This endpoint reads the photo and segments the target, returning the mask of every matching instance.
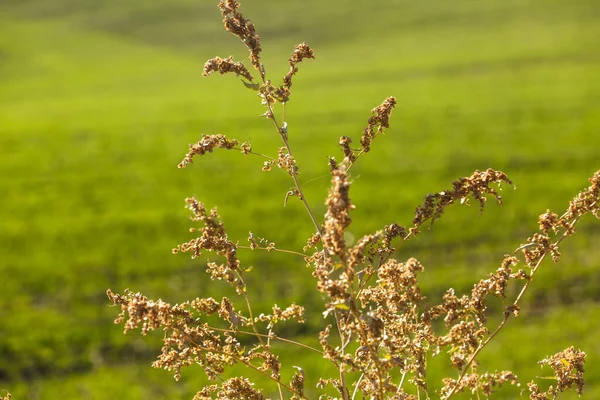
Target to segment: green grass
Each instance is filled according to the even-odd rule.
[[[184,375],[185,383],[175,383],[167,372],[150,370],[159,341],[121,335],[122,328],[111,324],[118,310],[108,307],[104,290],[129,288],[173,302],[225,290],[208,282],[200,262],[169,254],[173,246],[190,238],[182,198],[194,194],[211,206],[217,204],[232,237],[244,241],[249,230],[286,248],[300,247],[312,229],[300,203],[292,201],[283,209],[283,197],[292,184],[282,172],[260,173],[261,160],[219,150],[185,170],[175,168],[188,146],[204,133],[224,133],[242,140],[251,139],[256,151],[274,153],[279,143],[269,122],[255,117],[263,112],[256,96],[233,77],[200,78],[204,60],[217,55],[246,59],[244,47],[222,29],[216,3],[179,0],[167,3],[103,1],[4,1],[0,6],[0,318],[0,388],[12,389],[19,398],[191,398],[202,371],[194,368]],[[323,200],[328,186],[327,155],[342,156],[336,144],[342,134],[358,139],[371,109],[391,94],[399,99],[390,130],[353,169],[352,199],[357,206],[350,231],[356,238],[393,221],[409,224],[414,209],[425,194],[451,187],[452,180],[488,166],[507,172],[519,190],[504,189],[504,207],[490,203],[481,218],[477,208],[455,206],[430,230],[399,248],[399,259],[416,256],[431,274],[423,274],[423,289],[434,299],[450,285],[465,292],[536,228],[537,215],[549,208],[560,213],[600,164],[600,91],[598,43],[600,10],[593,0],[476,2],[458,0],[451,2],[353,2],[346,10],[320,2],[249,2],[242,7],[263,37],[264,61],[273,80],[286,73],[286,61],[295,43],[306,40],[315,50],[317,59],[301,63],[287,111],[291,142],[300,166],[306,194],[318,214],[324,211]],[[513,325],[483,357],[504,363],[530,379],[537,371],[536,361],[573,343],[588,353],[589,399],[599,396],[600,379],[593,366],[600,362],[600,349],[592,339],[597,329],[600,257],[598,220],[584,219],[579,234],[567,242],[559,265],[546,264],[526,300],[537,315]],[[301,260],[250,252],[242,255],[253,268],[255,282],[263,283],[260,293],[250,293],[259,308],[296,300],[309,306],[309,328],[320,322],[319,299],[313,295],[310,274]],[[306,370],[319,374],[322,363],[306,358]]]

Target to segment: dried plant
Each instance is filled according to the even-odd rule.
[[[513,182],[502,172],[488,169],[454,181],[450,189],[427,195],[416,209],[412,223],[404,226],[393,223],[350,244],[344,235],[352,222],[352,211],[350,170],[359,157],[370,150],[374,139],[386,130],[397,99],[389,97],[371,111],[357,149],[348,135],[338,140],[344,157],[340,163],[330,156],[331,186],[325,202],[327,208],[322,221],[313,213],[297,178],[299,168],[288,142],[288,124],[275,116],[275,106],[284,108],[291,96],[292,79],[298,72],[299,62],[314,58],[314,51],[304,42],[296,46],[289,60],[290,69],[277,88],[267,77],[260,56],[260,39],[253,24],[241,15],[239,3],[233,0],[221,0],[219,4],[226,30],[239,37],[249,51],[251,64],[261,78],[257,83],[242,62],[216,57],[205,63],[203,75],[233,73],[242,77],[245,86],[256,91],[265,109],[263,116],[271,121],[282,143],[275,157],[253,152],[250,145],[222,135],[205,135],[193,146],[178,167],[185,168],[194,158],[211,153],[216,147],[264,157],[263,170],[276,166],[289,174],[295,187],[285,197],[297,197],[303,204],[315,229],[302,251],[279,249],[274,244],[249,234],[249,247],[229,238],[216,209],[209,210],[196,198],[185,199],[197,237],[176,247],[173,252],[190,253],[193,258],[212,251],[222,258],[222,263],[208,262],[205,270],[213,280],[225,282],[235,288],[236,298],[199,298],[174,305],[127,290],[123,294],[107,293],[110,300],[122,309],[115,323],[124,323],[125,332],[140,328],[142,335],[159,328],[164,333],[163,348],[153,366],[173,371],[177,380],[185,366],[201,365],[209,379],[218,382],[200,389],[194,399],[264,399],[264,388],[258,388],[246,377],[225,379],[222,374],[232,365],[241,364],[272,381],[279,398],[305,399],[305,372],[300,367],[283,365],[271,345],[274,340],[316,353],[339,371],[338,377],[319,377],[317,388],[330,400],[330,385],[343,400],[363,398],[392,399],[451,398],[462,391],[487,397],[504,384],[519,385],[518,377],[511,371],[479,372],[477,357],[511,319],[519,315],[521,301],[545,258],[550,257],[556,263],[560,256],[559,246],[565,238],[574,234],[577,222],[588,212],[599,218],[600,170],[593,175],[590,186],[579,193],[561,216],[548,210],[539,217],[539,230],[512,254],[506,255],[496,270],[474,285],[470,293],[459,295],[451,288],[446,291],[440,304],[431,305],[419,289],[418,276],[426,269],[417,259],[399,260],[394,258],[395,246],[419,234],[422,224],[436,222],[450,205],[475,201],[483,212],[487,199],[502,200],[498,189]],[[247,272],[238,256],[239,248],[268,250],[302,256],[312,271],[316,288],[324,300],[323,326],[319,334],[320,349],[276,335],[274,328],[282,321],[304,322],[305,308],[293,303],[283,309],[274,304],[271,313],[255,315],[250,303],[245,279]],[[528,384],[531,399],[553,398],[570,387],[582,394],[585,353],[572,347],[540,361],[552,368],[557,384],[543,392],[534,381]],[[430,390],[427,357],[444,354],[458,373],[436,384],[437,390]],[[510,281],[522,282],[517,296],[505,306],[501,322],[495,327],[488,326],[488,300],[493,297],[505,299]],[[294,377],[288,382],[281,379],[284,367]],[[255,338],[252,347],[247,348],[247,337]]]

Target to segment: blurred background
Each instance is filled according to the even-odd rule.
[[[300,250],[312,228],[299,201],[282,202],[292,183],[283,171],[261,172],[262,159],[219,150],[182,171],[176,168],[191,144],[204,134],[222,133],[252,143],[254,151],[273,155],[281,144],[269,121],[256,117],[264,112],[258,97],[233,76],[201,78],[203,62],[217,55],[247,62],[247,51],[237,38],[223,30],[217,1],[195,0],[1,0],[0,5],[0,395],[9,389],[17,399],[190,399],[205,383],[202,369],[191,366],[176,383],[170,373],[149,367],[160,350],[160,332],[143,338],[112,323],[119,309],[109,307],[106,289],[121,292],[126,288],[174,303],[194,298],[229,294],[227,287],[209,281],[201,261],[170,253],[173,247],[192,238],[183,199],[194,194],[209,207],[218,206],[231,238],[244,243],[250,231],[285,248]],[[357,205],[350,230],[355,239],[394,221],[406,225],[425,194],[451,188],[452,180],[489,167],[505,171],[518,187],[503,189],[504,206],[490,201],[483,216],[476,206],[452,206],[435,226],[398,248],[398,260],[416,256],[426,268],[420,286],[433,303],[450,287],[464,294],[537,229],[537,216],[550,208],[560,215],[600,165],[600,3],[596,0],[409,0],[326,2],[314,0],[247,0],[241,10],[255,24],[262,39],[263,58],[269,78],[278,85],[294,45],[306,40],[317,56],[300,64],[286,112],[290,138],[308,201],[321,216],[328,185],[327,155],[343,158],[336,142],[344,134],[358,140],[372,109],[392,94],[399,100],[388,131],[353,168],[352,201]],[[552,374],[535,363],[573,344],[587,353],[587,384],[583,398],[600,398],[600,367],[600,222],[589,216],[581,221],[577,235],[564,242],[560,263],[546,262],[524,300],[522,318],[513,321],[483,353],[481,369],[512,369],[523,382]],[[249,252],[239,254],[246,266],[253,265],[250,296],[258,311],[296,301],[308,308],[306,326],[283,325],[278,333],[311,343],[321,322],[321,299],[313,293],[314,281],[301,259]],[[283,363],[290,358],[307,371],[307,387],[313,388],[319,376],[331,372],[323,361],[282,348]],[[429,383],[434,389],[447,371],[443,353]],[[515,398],[523,387],[502,392],[499,398]],[[288,380],[294,371],[288,362],[282,376]]]

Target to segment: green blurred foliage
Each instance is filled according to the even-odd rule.
[[[191,368],[177,384],[167,372],[153,370],[148,366],[160,347],[160,334],[145,338],[122,334],[122,327],[111,324],[119,310],[107,307],[106,288],[121,291],[127,288],[174,303],[199,296],[224,296],[229,289],[208,281],[200,261],[171,255],[171,248],[191,237],[182,199],[194,193],[210,207],[217,205],[232,238],[244,243],[249,230],[283,248],[301,248],[312,227],[299,201],[282,202],[292,183],[283,171],[261,172],[262,160],[219,150],[182,171],[175,168],[188,148],[203,133],[222,133],[251,143],[256,151],[274,154],[280,142],[269,121],[256,117],[263,112],[258,98],[232,76],[201,79],[203,61],[216,55],[247,59],[244,46],[223,30],[216,1],[4,0],[0,5],[0,387],[11,390],[18,399],[89,398],[190,398],[203,383],[202,370]],[[490,167],[507,172],[519,190],[505,190],[503,207],[490,203],[481,217],[476,207],[455,206],[431,229],[399,248],[398,259],[415,256],[426,266],[421,288],[435,302],[449,286],[465,293],[535,229],[537,216],[549,208],[560,213],[600,164],[600,23],[600,8],[595,0],[420,1],[348,2],[249,0],[241,6],[262,37],[263,60],[274,83],[284,74],[293,45],[305,40],[315,49],[317,60],[302,62],[285,115],[306,195],[318,215],[323,213],[328,184],[327,155],[342,157],[336,142],[342,134],[358,139],[371,109],[392,94],[399,100],[389,131],[353,169],[352,199],[357,206],[350,230],[355,239],[393,221],[406,225],[424,195],[450,187],[453,179]],[[572,344],[588,352],[588,398],[600,397],[600,348],[594,337],[599,328],[600,224],[589,217],[565,244],[559,265],[545,264],[524,302],[529,314],[512,323],[482,355],[482,368],[512,368],[526,382],[541,374],[535,362]],[[313,291],[313,280],[301,259],[268,253],[243,253],[242,260],[252,266],[250,296],[257,310],[296,301],[308,307],[307,327],[285,326],[283,332],[310,341],[321,322],[321,300]],[[321,374],[333,373],[322,361],[288,348],[280,349],[287,366],[303,364],[311,388]],[[433,388],[448,371],[442,356],[430,378]]]

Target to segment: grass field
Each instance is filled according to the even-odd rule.
[[[216,1],[5,0],[0,3],[0,394],[9,389],[17,399],[191,399],[203,382],[201,369],[189,369],[178,384],[168,372],[152,370],[149,365],[160,347],[158,334],[150,338],[122,335],[122,327],[112,324],[118,310],[107,306],[106,288],[121,291],[127,288],[174,303],[206,294],[222,295],[225,288],[209,283],[201,262],[170,254],[173,246],[190,238],[183,199],[194,193],[209,206],[218,205],[231,237],[244,241],[249,230],[286,248],[301,248],[312,227],[299,201],[283,207],[283,200],[292,183],[282,171],[261,172],[261,159],[218,151],[183,171],[176,168],[188,147],[204,133],[225,133],[243,141],[251,139],[255,151],[274,154],[280,142],[268,121],[255,117],[263,112],[258,98],[232,76],[201,78],[203,61],[216,55],[246,59],[246,51],[236,38],[223,31]],[[415,256],[427,267],[421,287],[429,297],[437,300],[449,285],[462,293],[499,264],[504,254],[518,247],[536,227],[537,216],[549,208],[560,214],[600,164],[600,7],[596,0],[418,1],[373,2],[357,0],[343,6],[335,2],[251,0],[241,6],[263,38],[264,62],[272,79],[284,75],[292,46],[304,40],[315,49],[317,59],[301,63],[286,114],[306,196],[321,216],[328,184],[327,155],[342,157],[336,143],[342,134],[358,139],[372,108],[392,94],[399,100],[389,131],[353,169],[352,199],[357,206],[351,231],[358,237],[393,221],[406,225],[425,194],[451,187],[452,180],[488,166],[508,173],[518,190],[505,189],[503,207],[490,203],[481,217],[476,207],[454,207],[429,231],[398,249],[398,259]],[[588,218],[581,222],[578,234],[565,243],[559,265],[546,264],[526,298],[525,317],[513,322],[482,357],[483,366],[512,369],[526,382],[545,373],[535,362],[572,344],[587,352],[587,383],[583,398],[600,398],[600,345],[596,339],[600,326],[600,221]],[[254,282],[262,285],[250,296],[259,309],[296,300],[312,310],[305,331],[290,331],[307,338],[320,321],[320,300],[302,260],[256,253],[240,255],[253,269]],[[282,357],[304,365],[312,388],[319,374],[326,373],[323,362],[282,350]]]

